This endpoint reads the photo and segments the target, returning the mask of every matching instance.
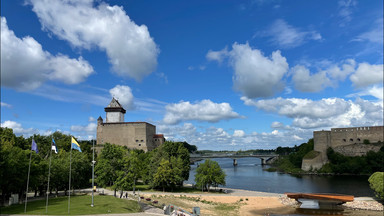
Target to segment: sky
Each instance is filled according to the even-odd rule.
[[[13,129],[15,134],[27,137],[37,134],[48,135],[56,131],[71,134],[82,141],[96,137],[97,117],[105,118],[105,108],[114,96],[127,111],[125,121],[129,122],[144,121],[156,125],[157,133],[163,133],[167,140],[184,141],[197,146],[201,150],[230,150],[273,149],[279,146],[294,146],[306,142],[313,137],[313,131],[341,127],[351,127],[383,125],[383,0],[377,0],[285,0],[232,0],[161,1],[105,0],[1,0],[1,126]]]

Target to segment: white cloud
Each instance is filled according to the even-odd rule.
[[[215,51],[209,50],[207,54],[206,53],[206,58],[210,61],[216,61],[220,63],[224,60],[224,58],[228,57],[229,54],[228,49],[226,46],[225,48],[219,51]]]
[[[89,75],[93,73],[93,69],[91,65],[81,57],[77,59],[71,59],[67,56],[63,55],[52,56],[49,52],[43,50],[41,45],[36,40],[31,37],[27,36],[21,39],[16,36],[13,31],[8,28],[6,20],[3,16],[1,19],[1,69],[2,75],[1,84],[6,87],[14,88],[18,90],[25,91],[35,89],[42,85],[47,79],[60,81],[69,84],[76,84],[85,80]]]
[[[374,97],[378,99],[378,101],[383,101],[384,99],[384,91],[383,87],[381,87],[374,85],[374,86],[367,88],[362,91],[355,93],[347,95],[347,97],[351,97],[366,96],[370,96]]]
[[[241,92],[246,96],[250,98],[274,96],[273,95],[277,92],[284,90],[284,85],[281,81],[283,77],[288,71],[288,64],[285,57],[281,55],[280,51],[274,51],[270,57],[265,57],[261,51],[257,49],[252,49],[247,42],[247,44],[239,44],[235,43],[230,52],[230,62],[234,70],[233,80],[235,89]]]
[[[225,150],[254,149],[274,149],[282,145],[280,140],[284,140],[284,146],[292,146],[301,144],[300,142],[305,141],[312,137],[313,131],[311,130],[305,130],[297,128],[294,130],[285,131],[285,132],[275,130],[270,132],[252,132],[248,134],[241,130],[236,130],[232,133],[229,131],[222,128],[212,127],[207,128],[197,127],[190,123],[184,123],[184,125],[158,125],[157,130],[165,135],[168,140],[181,141],[185,141],[193,145],[197,145],[199,150],[208,149],[220,150],[227,149]]]
[[[91,115],[88,119],[89,122],[95,122],[97,120],[93,117]]]
[[[97,124],[93,122],[88,123],[90,124],[84,126],[82,125],[74,125],[70,128],[72,132],[76,132],[77,136],[79,136],[79,135],[83,138],[85,135],[87,138],[88,139],[92,139],[94,138],[96,134]]]
[[[350,79],[355,87],[365,87],[374,84],[383,83],[383,65],[372,65],[368,63],[361,63],[357,64],[354,59],[348,59],[337,63],[333,63],[326,61],[322,68],[318,69],[317,73],[313,73],[305,66],[301,65],[297,65],[291,69],[290,73],[292,76],[292,80],[294,84],[296,89],[303,92],[318,92],[328,87],[336,87],[339,81],[343,81],[349,76]]]
[[[321,71],[315,74],[311,75],[309,70],[305,67],[300,65],[297,65],[291,69],[293,74],[292,79],[295,85],[295,88],[303,92],[316,92],[320,91],[326,87],[331,85],[331,83],[327,76],[325,71]]]
[[[18,136],[22,135],[25,137],[29,137],[33,135],[34,134],[38,134],[39,131],[37,129],[31,128],[25,129],[27,128],[23,128],[21,124],[13,121],[8,120],[1,123],[1,127],[8,128],[14,129],[13,130],[14,134]]]
[[[285,48],[293,48],[301,45],[305,43],[310,40],[321,40],[322,38],[321,34],[315,31],[303,31],[290,25],[285,21],[281,19],[278,19],[270,26],[268,30],[257,34],[258,35],[264,36],[268,36],[272,37],[271,42],[280,47]]]
[[[339,22],[339,26],[344,26],[352,20],[352,13],[354,8],[357,4],[358,3],[354,0],[339,0],[338,2],[339,8],[339,12],[338,14],[340,18],[341,18]]]
[[[243,137],[245,134],[246,133],[242,130],[235,130],[233,134],[234,137]]]
[[[383,20],[382,18],[378,18],[374,23],[372,28],[368,31],[361,34],[355,39],[352,41],[368,41],[373,43],[377,43],[382,45],[383,43],[384,38],[383,33]]]
[[[133,110],[135,107],[134,102],[134,98],[130,87],[128,86],[117,85],[109,91],[111,96],[116,98],[123,107],[128,110]]]
[[[153,39],[150,35],[148,29],[145,25],[136,25],[125,12],[123,8],[118,6],[111,6],[103,2],[91,0],[76,1],[72,0],[28,0],[32,5],[32,9],[38,17],[42,25],[44,30],[49,30],[58,37],[69,42],[75,47],[90,49],[96,47],[106,52],[115,73],[123,77],[129,77],[139,81],[154,71],[157,66],[157,58],[159,50]]]
[[[233,111],[229,103],[215,103],[209,100],[203,100],[192,105],[190,102],[186,102],[182,101],[176,104],[170,104],[166,106],[166,113],[163,120],[165,124],[176,124],[182,121],[192,120],[212,122],[217,122],[223,120],[231,119],[236,118],[242,117],[237,113]]]
[[[54,58],[50,59],[52,60],[48,62],[50,68],[52,68],[52,72],[49,76],[49,79],[61,81],[67,84],[76,84],[84,81],[93,71],[93,69],[91,65],[81,57],[76,60],[67,57],[69,56],[59,55]]]
[[[381,125],[383,118],[383,104],[379,102],[372,102],[358,98],[356,101],[346,100],[339,98],[328,98],[316,101],[308,99],[288,98],[289,99],[278,98],[266,100],[252,100],[242,96],[242,99],[247,106],[254,106],[258,109],[284,116],[292,119],[292,126],[305,129],[314,128],[347,127],[366,125]]]
[[[379,84],[383,83],[383,64],[379,65],[372,65],[368,63],[360,63],[356,71],[350,76],[350,80],[352,81],[354,86],[359,88],[360,87],[365,87],[374,84]]]
[[[1,107],[13,108],[11,107],[13,106],[4,102],[1,102]]]

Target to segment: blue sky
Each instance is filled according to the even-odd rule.
[[[28,137],[35,133],[47,135],[57,130],[75,135],[79,139],[90,139],[96,136],[96,119],[100,116],[105,117],[104,109],[114,95],[127,110],[125,121],[146,121],[156,125],[158,133],[163,133],[168,140],[186,141],[203,149],[223,150],[270,149],[278,147],[299,145],[312,137],[313,131],[341,127],[383,125],[383,2],[379,0],[359,1],[355,0],[299,1],[266,0],[240,1],[118,1],[87,0],[81,1],[65,0],[17,0],[1,1],[1,126],[13,128],[16,134]]]

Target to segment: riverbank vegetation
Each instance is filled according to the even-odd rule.
[[[375,191],[376,196],[383,201],[384,201],[384,172],[374,172],[376,173],[372,174],[368,180],[370,184],[371,189]]]
[[[225,179],[226,175],[217,162],[209,159],[208,159],[203,162],[205,163],[200,164],[196,170],[195,180],[196,184],[197,187],[202,189],[202,190],[206,189],[209,193],[211,185],[212,186],[217,187],[220,185],[225,186],[226,182]]]
[[[280,149],[281,154],[279,159],[275,161],[271,168],[268,168],[267,171],[277,171],[295,174],[346,174],[369,175],[375,172],[383,172],[384,170],[383,160],[384,156],[384,146],[380,148],[379,152],[370,151],[366,155],[362,156],[349,157],[336,152],[331,148],[327,148],[327,156],[330,161],[320,169],[316,170],[305,171],[301,170],[302,160],[315,158],[320,153],[313,150],[314,146],[313,138],[306,143],[304,143],[299,146],[291,148],[285,147],[284,149]]]

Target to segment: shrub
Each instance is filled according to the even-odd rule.
[[[373,189],[374,190],[377,197],[383,200],[384,200],[384,172],[374,172],[376,173],[372,174],[368,180],[370,184],[371,189]]]

